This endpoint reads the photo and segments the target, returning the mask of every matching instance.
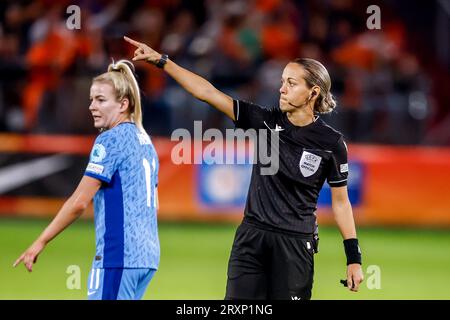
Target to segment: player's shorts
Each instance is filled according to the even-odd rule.
[[[88,279],[88,300],[140,300],[144,294],[156,270],[155,269],[141,268],[93,268],[90,273]]]
[[[249,224],[244,221],[237,229],[228,265],[228,276],[225,299],[229,300],[238,299],[247,299],[266,300],[270,299],[285,300],[309,300],[311,296],[314,268],[314,259],[313,236],[282,232]]]

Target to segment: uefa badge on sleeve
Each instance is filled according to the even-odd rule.
[[[318,168],[319,168],[322,157],[319,156],[306,151],[303,151],[299,164],[300,170],[303,176],[306,177],[312,176],[313,174],[317,172]]]
[[[105,157],[106,155],[106,151],[105,147],[101,144],[95,144],[91,153],[91,161],[94,162],[98,163],[102,161]]]

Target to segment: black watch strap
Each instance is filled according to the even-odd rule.
[[[158,61],[156,65],[159,68],[163,68],[165,64],[166,64],[168,59],[168,55],[166,54],[162,54],[161,58]]]

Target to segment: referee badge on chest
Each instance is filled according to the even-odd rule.
[[[312,176],[313,174],[317,172],[318,169],[322,159],[323,158],[319,156],[306,151],[303,151],[299,164],[300,170],[303,176],[306,177]]]

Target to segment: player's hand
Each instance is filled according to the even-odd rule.
[[[357,292],[359,288],[359,285],[363,282],[364,278],[361,266],[361,265],[356,263],[354,264],[349,264],[347,267],[347,284],[348,288],[352,291]]]
[[[39,241],[36,241],[17,259],[13,265],[13,267],[15,267],[22,262],[23,262],[26,268],[29,272],[32,272],[32,268],[34,263],[36,263],[39,254],[41,253],[45,246],[45,244]]]
[[[145,44],[134,40],[125,36],[124,35],[124,40],[133,45],[137,48],[134,53],[133,61],[138,61],[143,60],[150,63],[157,64],[158,62],[161,58],[161,54],[160,54]]]

